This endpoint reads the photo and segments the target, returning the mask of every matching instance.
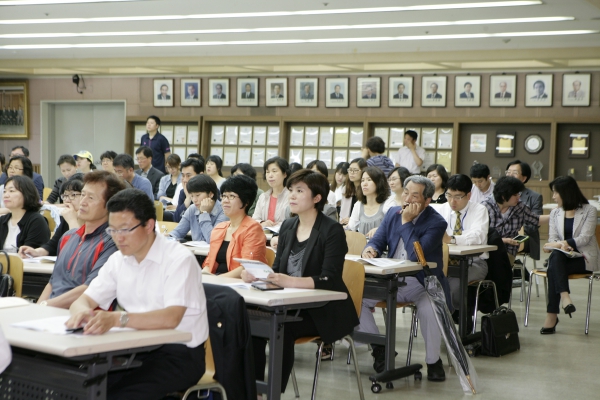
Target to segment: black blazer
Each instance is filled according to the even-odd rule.
[[[354,304],[342,279],[343,264],[348,250],[344,230],[339,223],[327,217],[322,213],[318,213],[317,218],[310,234],[302,262],[302,277],[312,277],[316,289],[332,290],[347,293],[347,299],[342,301],[332,301],[320,308],[311,308],[306,310],[313,320],[322,339],[327,343],[332,343],[350,333],[359,322]],[[285,220],[281,227],[277,254],[273,266],[273,271],[287,274],[287,263],[300,219],[296,216]]]
[[[17,224],[20,230],[20,232],[17,238],[17,246],[20,247],[25,245],[33,248],[37,248],[49,241],[50,237],[50,233],[47,221],[38,211],[27,211]],[[1,216],[0,219],[0,246],[4,247],[4,243],[8,234],[9,228],[8,224],[12,215],[11,213]]]
[[[165,174],[161,172],[161,171],[154,167],[151,167],[148,172],[147,179],[151,182],[152,186],[152,189],[155,199],[159,189],[160,180]],[[142,172],[141,168],[134,171],[136,174],[141,176]]]

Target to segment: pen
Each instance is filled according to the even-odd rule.
[[[66,331],[68,333],[75,333],[82,332],[84,328],[82,327],[78,327],[74,328],[67,328]]]
[[[23,253],[29,258],[35,258],[33,256],[28,253]]]

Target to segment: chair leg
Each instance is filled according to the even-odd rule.
[[[316,400],[317,386],[318,380],[318,376],[320,368],[321,359],[324,343],[325,342],[321,342],[318,349],[318,354],[316,362],[315,372],[314,376],[312,394],[311,398],[312,400]]]
[[[354,360],[354,365],[357,382],[359,393],[360,400],[364,400],[364,393],[362,385],[361,377],[357,359],[354,341],[350,335],[344,337],[349,341],[350,345],[350,350],[352,351],[352,355]]]
[[[295,397],[298,398],[300,397],[299,394],[298,386],[296,378],[295,371],[294,367],[293,366],[291,373],[291,377],[294,390],[295,394]]]
[[[533,279],[534,277],[537,278],[537,275],[536,275],[531,274],[530,279],[527,296],[526,305],[526,310],[524,320],[524,326],[527,327],[528,325],[528,318],[530,305],[531,299],[531,295]]]
[[[409,366],[410,364],[414,337],[416,337],[416,328],[417,320],[416,311],[416,307],[411,307],[412,309],[411,328],[409,332],[409,345],[407,355],[407,361],[406,365]]]
[[[475,301],[474,312],[472,318],[473,323],[472,334],[475,334],[476,330],[476,320],[478,307],[478,303],[480,291],[480,287],[481,287],[483,281],[482,281],[478,283],[476,291],[476,297]]]
[[[591,309],[591,304],[592,292],[594,276],[593,274],[589,279],[588,299],[586,316],[585,333],[587,335],[589,331],[589,324]]]
[[[414,311],[415,315],[415,322],[413,332],[413,336],[416,338],[418,334],[418,330],[419,320],[417,316],[416,318],[416,306],[413,311]]]
[[[511,285],[511,289],[509,297],[508,308],[509,309],[511,309],[512,297],[512,290],[513,292],[512,286],[512,282]]]
[[[387,319],[387,310],[386,308],[382,308],[382,312],[383,316],[384,326],[386,326],[387,322],[386,323]]]
[[[535,278],[536,290],[536,294],[539,299],[539,290],[538,277],[536,274]],[[533,268],[534,270],[537,269],[536,259],[532,259],[533,263]],[[530,274],[530,279],[532,279],[531,275]]]
[[[525,281],[525,276],[524,276],[526,269],[525,267],[526,265],[527,256],[525,255],[523,259],[523,263],[520,268],[521,268],[521,285],[520,302],[522,302],[524,301]]]
[[[351,348],[348,348],[347,359],[347,365],[349,365],[351,361]]]

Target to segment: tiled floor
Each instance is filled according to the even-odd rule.
[[[588,287],[588,280],[571,281],[571,295],[577,310],[572,319],[563,314],[559,317],[560,322],[557,327],[557,334],[541,336],[539,332],[545,317],[545,305],[543,288],[540,284],[540,297],[536,297],[534,286],[528,327],[524,327],[525,302],[519,302],[519,289],[515,288],[513,292],[513,308],[519,320],[521,351],[499,358],[481,356],[471,359],[479,378],[477,399],[600,399],[600,379],[597,374],[600,369],[600,282],[595,283],[595,295],[592,299],[590,330],[587,336],[584,332]],[[362,382],[367,399],[419,398],[458,399],[465,397],[455,371],[448,367],[445,349],[442,353],[447,379],[442,383],[427,382],[426,377],[426,368],[423,369],[423,382],[415,382],[412,377],[394,381],[394,389],[385,389],[379,394],[371,393],[368,376],[373,373],[371,356],[365,345],[357,349]],[[325,400],[348,400],[359,399],[353,366],[346,364],[346,348],[340,345],[336,349],[335,361],[321,363],[317,398]],[[295,365],[301,400],[310,398],[314,369],[316,345],[309,344],[296,347],[296,361]],[[397,350],[399,354],[395,362],[399,366],[405,362],[410,322],[410,312],[403,314],[399,310],[397,325]],[[413,362],[424,363],[425,349],[420,331],[413,348]],[[294,393],[291,382],[282,399],[294,399]],[[377,310],[376,319],[382,331],[384,326],[381,312]]]

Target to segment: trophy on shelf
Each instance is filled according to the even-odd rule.
[[[538,160],[537,160],[532,163],[533,175],[533,179],[537,179],[541,181],[542,180],[541,171],[543,167],[543,164]]]

